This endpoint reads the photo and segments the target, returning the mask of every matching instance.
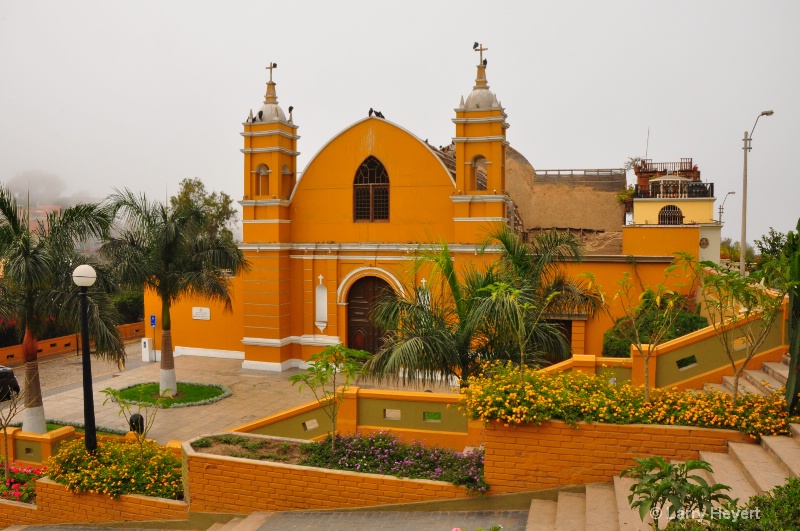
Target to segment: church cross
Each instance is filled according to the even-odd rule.
[[[480,55],[479,64],[483,64],[483,51],[488,51],[488,48],[484,48],[482,44],[480,44],[478,48],[474,48],[477,52],[478,50]]]
[[[269,81],[272,82],[272,72],[274,68],[277,68],[277,64],[272,62],[270,62],[268,66],[265,68],[268,69],[270,72],[270,77]]]
[[[421,281],[422,287],[425,288],[427,281],[424,277]]]
[[[324,276],[320,274],[318,278],[320,282],[320,284],[322,284]]]

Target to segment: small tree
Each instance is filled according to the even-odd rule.
[[[788,324],[789,332],[789,354],[790,358],[789,371],[786,387],[786,398],[789,414],[797,414],[798,406],[798,386],[800,378],[800,220],[798,220],[797,232],[790,231],[788,234],[784,253],[788,262],[786,270],[789,283],[789,320]]]
[[[667,287],[668,281],[675,276],[673,272],[676,266],[670,266],[665,271],[664,281],[655,286],[643,288],[639,294],[629,272],[624,272],[622,279],[617,282],[618,287],[612,300],[620,302],[614,307],[603,305],[603,310],[615,323],[617,334],[629,344],[633,346],[642,358],[644,366],[645,399],[649,399],[650,389],[649,376],[650,360],[657,347],[664,342],[674,325],[681,307],[675,304],[678,295]],[[614,314],[616,310],[621,310],[623,315],[620,319]]]
[[[153,427],[158,409],[164,407],[166,400],[163,396],[159,396],[153,403],[149,397],[145,397],[142,390],[138,401],[125,400],[118,389],[107,388],[101,391],[106,397],[103,403],[105,406],[109,401],[117,404],[119,408],[119,415],[124,417],[129,427],[130,431],[134,433],[138,445],[140,450],[140,457],[144,457],[144,451],[143,446],[149,432]]]
[[[728,486],[720,484],[709,485],[701,476],[689,473],[695,470],[704,470],[712,474],[711,464],[701,460],[690,460],[675,466],[661,457],[651,457],[649,458],[634,458],[638,464],[625,470],[619,475],[624,476],[628,475],[639,481],[633,484],[628,499],[631,509],[638,509],[642,522],[649,513],[653,521],[651,525],[655,530],[659,529],[659,517],[668,503],[669,505],[669,516],[671,520],[678,515],[678,511],[690,515],[697,511],[708,514],[712,511],[713,503],[728,502],[734,501],[722,490],[731,490]]]
[[[3,402],[3,406],[0,410],[0,428],[3,432],[4,448],[4,471],[6,484],[8,484],[10,476],[9,445],[9,438],[8,429],[12,421],[21,410],[25,407],[23,398],[27,391],[27,381],[19,391],[9,388],[9,397]]]
[[[310,389],[332,423],[331,442],[332,451],[335,449],[335,437],[337,429],[337,414],[345,393],[361,373],[363,364],[371,356],[368,352],[346,348],[341,344],[327,347],[322,351],[311,356],[309,360],[310,366],[302,373],[289,377],[293,385],[300,383],[299,392],[306,386]]]
[[[688,255],[682,255],[682,259],[694,272],[700,282],[700,296],[706,312],[724,349],[734,375],[734,387],[731,402],[735,406],[738,395],[738,382],[746,367],[762,346],[781,312],[788,285],[785,275],[781,275],[777,268],[768,272],[773,280],[773,288],[769,289],[755,276],[741,276],[738,270],[730,270],[710,261],[698,262]],[[744,354],[737,367],[736,353],[743,350]]]

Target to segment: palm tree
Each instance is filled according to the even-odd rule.
[[[446,243],[423,255],[414,270],[426,263],[431,264],[437,277],[441,279],[441,289],[408,287],[404,293],[387,293],[377,306],[372,319],[387,332],[382,348],[365,365],[366,375],[376,380],[400,378],[428,382],[444,377],[460,378],[463,386],[468,377],[478,372],[481,362],[491,360],[510,360],[524,365],[540,363],[545,354],[559,359],[569,355],[569,347],[557,326],[543,320],[547,315],[579,312],[591,315],[602,302],[597,291],[567,277],[561,264],[564,260],[579,260],[580,244],[573,236],[554,233],[540,234],[530,246],[505,227],[492,234],[486,243],[500,249],[500,260],[482,269],[469,268],[458,278]]]
[[[51,319],[75,331],[80,330],[79,292],[71,277],[74,268],[81,263],[93,264],[99,278],[89,291],[89,314],[90,336],[95,344],[95,355],[123,362],[125,356],[124,345],[116,328],[120,317],[111,303],[109,295],[114,289],[105,267],[76,252],[76,246],[90,238],[104,238],[112,222],[108,208],[95,204],[80,204],[48,215],[31,227],[28,209],[22,209],[8,189],[0,187],[0,317],[15,320],[24,332],[23,351],[25,362],[25,389],[23,431],[45,434],[46,428],[38,367],[38,341]]]
[[[162,309],[161,313],[162,333],[160,391],[161,395],[171,395],[178,391],[174,365],[170,312],[171,306],[186,296],[197,296],[223,303],[226,311],[232,311],[230,275],[244,272],[249,266],[233,240],[210,234],[201,209],[191,203],[172,209],[159,202],[149,200],[143,195],[136,196],[129,190],[115,192],[110,198],[114,211],[121,223],[118,233],[103,246],[102,252],[113,264],[118,279],[131,286],[144,286],[154,291],[161,298]]]

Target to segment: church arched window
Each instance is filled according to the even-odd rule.
[[[665,205],[659,212],[659,219],[658,223],[661,225],[679,225],[683,223],[683,216],[680,208],[674,205]]]
[[[268,166],[264,164],[260,164],[255,171],[255,186],[254,195],[259,196],[269,195],[269,179],[271,171]]]
[[[471,173],[469,186],[471,190],[487,190],[487,167],[485,157],[479,155],[474,157],[471,163]]]
[[[354,179],[354,221],[389,221],[389,181],[388,174],[383,164],[376,157],[370,156],[359,166]]]

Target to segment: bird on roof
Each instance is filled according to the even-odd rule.
[[[479,44],[478,42],[475,42],[473,46],[473,50],[474,50],[478,48]]]
[[[277,63],[274,63],[272,64],[273,68],[277,68]]]
[[[375,111],[375,116],[379,118],[384,118],[384,115],[379,111]]]
[[[368,116],[371,117],[372,117],[372,116],[374,112],[372,107],[371,106],[368,112]]]
[[[486,60],[485,58],[483,61],[483,66],[487,66],[488,62],[487,58]]]
[[[293,106],[289,106],[288,108],[288,112],[291,113],[293,110]]]
[[[259,110],[258,115],[258,120],[261,121],[262,119],[263,114],[263,110]]]

